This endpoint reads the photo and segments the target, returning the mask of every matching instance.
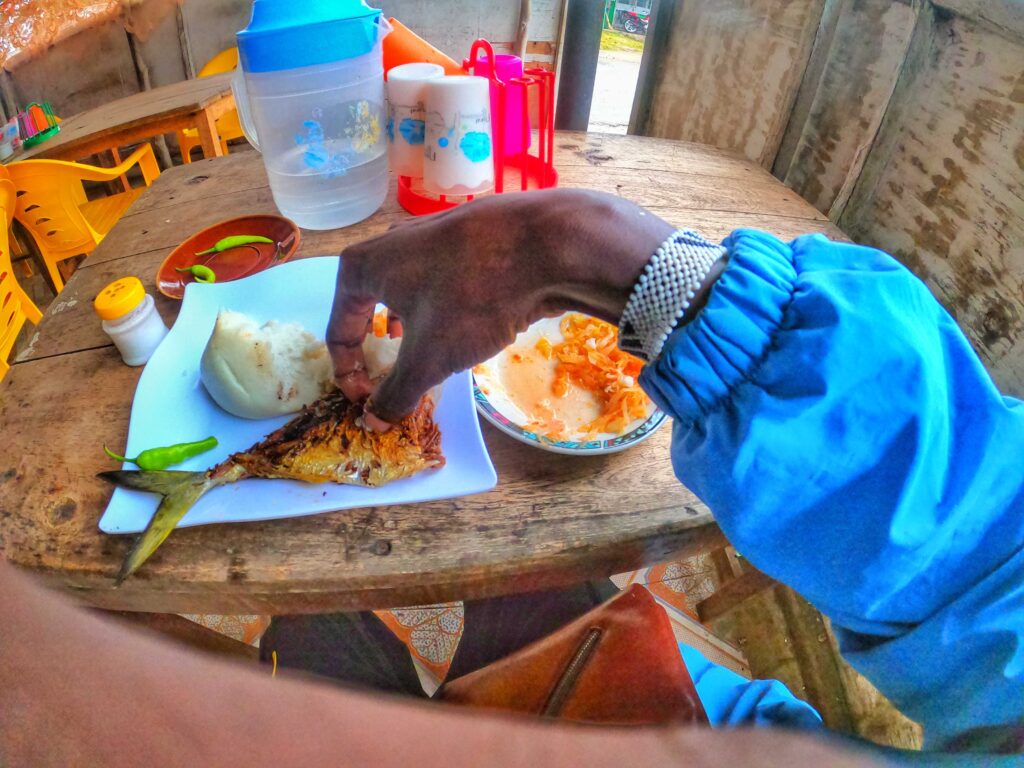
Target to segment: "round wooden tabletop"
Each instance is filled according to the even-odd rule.
[[[176,531],[136,575],[115,589],[113,579],[132,538],[101,534],[96,525],[112,490],[95,475],[109,466],[101,445],[123,446],[139,370],[124,366],[90,307],[100,287],[116,277],[137,274],[149,288],[168,324],[174,321],[179,304],[156,294],[152,278],[167,253],[190,233],[223,219],[250,213],[276,213],[259,154],[248,151],[168,169],[136,202],[55,299],[28,344],[0,386],[0,418],[5,446],[0,458],[0,550],[12,562],[36,572],[100,608],[138,611],[278,614],[415,605],[553,587],[626,570],[724,543],[707,509],[674,478],[669,457],[670,428],[623,454],[584,458],[555,455],[516,442],[485,425],[483,432],[500,480],[491,493],[430,503],[358,509],[276,521],[203,526]],[[629,197],[672,222],[720,238],[736,227],[754,226],[787,238],[811,231],[843,237],[828,220],[759,166],[713,148],[654,139],[560,132],[555,139],[561,185],[602,189]],[[300,257],[337,253],[347,244],[383,230],[405,215],[391,194],[380,212],[356,226],[329,232],[304,231]]]

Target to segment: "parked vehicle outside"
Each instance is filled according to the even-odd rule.
[[[651,11],[652,0],[636,0],[636,2],[627,2],[623,0],[608,0],[606,8],[606,20],[610,21],[612,27],[633,34],[645,35],[647,31],[648,21]]]

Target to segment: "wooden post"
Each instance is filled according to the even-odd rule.
[[[2,99],[5,114],[9,116],[13,116],[17,114],[19,110],[18,101],[10,72],[5,68],[0,71],[0,96]]]
[[[587,130],[593,95],[594,83],[599,55],[603,20],[603,3],[599,0],[567,0],[564,45],[571,55],[562,58],[559,67],[559,84],[556,98],[555,121],[555,130]]]
[[[520,7],[517,32],[514,45],[514,53],[525,62],[526,57],[528,38],[528,31],[531,14],[531,0],[520,0]]]
[[[127,39],[141,90],[146,91],[151,90],[151,80],[148,65],[145,61],[140,51],[134,34],[126,31]],[[174,165],[165,139],[162,134],[152,139],[163,171]],[[117,163],[117,149],[114,149],[115,161]],[[127,188],[127,180],[122,176],[123,182]]]
[[[194,79],[196,76],[196,71],[193,59],[181,5],[176,5],[176,15],[177,27],[182,59],[187,79]]]
[[[654,0],[649,17],[649,25],[645,40],[628,129],[628,133],[634,135],[647,135],[650,130],[651,110],[656,88],[664,66],[665,55],[669,46],[676,3],[669,0]]]

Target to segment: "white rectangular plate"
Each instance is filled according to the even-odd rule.
[[[177,321],[146,366],[135,392],[125,455],[133,456],[143,449],[217,436],[219,447],[172,468],[189,471],[203,471],[235,452],[248,448],[294,417],[288,416],[258,421],[237,418],[219,408],[200,383],[199,362],[221,307],[242,312],[259,321],[297,322],[316,335],[324,334],[332,303],[339,258],[321,257],[290,262],[235,282],[188,285]],[[470,372],[453,375],[445,385],[434,415],[441,431],[446,465],[375,489],[331,483],[311,484],[297,481],[252,479],[217,488],[202,497],[180,522],[178,527],[294,517],[350,508],[427,501],[479,493],[493,488],[497,477],[484,444],[474,406]],[[144,530],[159,502],[156,495],[117,487],[98,525],[105,533],[132,533]]]

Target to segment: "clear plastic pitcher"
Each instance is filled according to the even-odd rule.
[[[240,64],[232,84],[245,137],[262,153],[275,203],[282,213],[302,227],[321,230],[347,226],[368,217],[382,205],[388,188],[383,71],[381,41],[388,28],[379,10],[370,8],[361,0],[255,0],[250,25],[237,34]]]

